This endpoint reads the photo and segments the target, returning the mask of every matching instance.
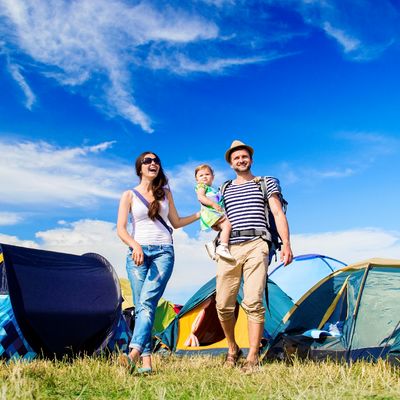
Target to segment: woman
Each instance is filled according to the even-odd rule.
[[[137,159],[135,165],[140,182],[134,189],[124,192],[121,198],[118,213],[117,232],[122,241],[129,246],[126,267],[132,289],[135,308],[135,325],[132,339],[129,346],[130,352],[126,360],[133,369],[141,357],[143,366],[137,372],[152,373],[151,351],[151,333],[153,325],[156,307],[165,289],[167,283],[172,273],[174,261],[174,251],[172,243],[171,228],[164,222],[168,219],[174,228],[180,228],[199,219],[199,212],[190,216],[181,218],[176,210],[171,192],[168,188],[168,181],[163,171],[159,157],[153,152],[144,152]],[[131,213],[133,231],[130,235],[127,230],[128,217]]]

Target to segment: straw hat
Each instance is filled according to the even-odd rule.
[[[237,150],[244,149],[246,149],[249,153],[252,158],[254,152],[253,148],[249,146],[238,140],[234,140],[231,145],[229,149],[227,150],[225,154],[225,158],[228,163],[230,163],[230,157],[231,153]]]

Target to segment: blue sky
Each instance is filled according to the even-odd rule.
[[[193,189],[193,170],[198,163],[208,162],[216,168],[216,185],[233,176],[224,159],[224,153],[234,139],[239,139],[255,147],[254,174],[279,176],[289,205],[288,214],[295,254],[322,253],[349,263],[375,256],[400,258],[400,219],[398,210],[400,134],[400,4],[396,1],[271,0],[259,1],[222,0],[172,1],[128,1],[116,0],[46,1],[0,0],[0,235],[0,242],[81,254],[87,251],[96,251],[110,259],[119,274],[124,275],[124,247],[115,235],[115,221],[120,193],[136,183],[132,162],[141,151],[151,150],[159,154],[170,179],[178,210],[183,215],[196,211],[198,207]],[[177,259],[175,271],[165,296],[181,303],[199,286],[214,274],[215,266],[206,256],[202,246],[211,235],[199,234],[198,224],[175,233]]]

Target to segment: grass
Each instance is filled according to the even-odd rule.
[[[87,357],[70,362],[64,361],[36,360],[28,363],[20,362],[4,363],[0,364],[0,399],[176,399],[340,399],[400,399],[400,369],[382,361],[375,364],[360,362],[348,365],[331,362],[316,362],[296,360],[290,365],[279,362],[264,365],[259,372],[252,375],[243,375],[239,369],[223,369],[221,358],[203,357],[181,358],[173,356],[169,357],[156,357],[155,361],[156,373],[146,377],[132,376],[116,362],[116,357],[104,358]]]

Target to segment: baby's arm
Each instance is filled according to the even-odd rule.
[[[197,197],[200,203],[206,206],[209,206],[218,211],[221,212],[223,211],[222,207],[218,204],[210,199],[205,195],[206,189],[200,186],[200,187],[197,188]]]

